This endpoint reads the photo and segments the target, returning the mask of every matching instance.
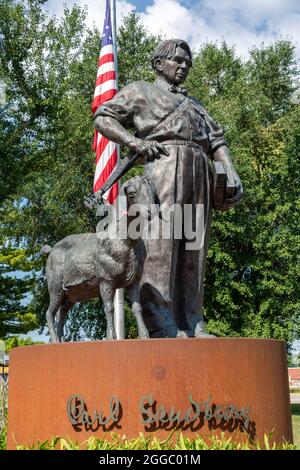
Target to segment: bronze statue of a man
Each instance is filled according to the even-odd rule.
[[[129,148],[133,153],[137,153],[144,157],[144,174],[152,183],[155,189],[158,203],[162,210],[176,204],[183,209],[188,204],[194,208],[198,205],[203,206],[204,221],[203,225],[204,242],[198,250],[187,250],[185,238],[177,239],[174,235],[175,226],[169,239],[144,240],[146,254],[140,288],[143,316],[151,337],[160,337],[205,336],[202,313],[204,273],[210,227],[212,204],[212,172],[210,160],[222,162],[228,176],[234,183],[234,194],[225,197],[224,209],[232,207],[241,199],[243,190],[239,177],[233,166],[223,132],[208,114],[201,103],[192,97],[186,96],[186,90],[179,87],[186,79],[192,64],[192,53],[187,43],[182,40],[167,40],[158,46],[154,53],[152,64],[157,74],[157,78],[154,83],[140,81],[132,83],[125,87],[111,100],[98,108],[95,114],[95,126],[98,131],[109,139]],[[136,128],[135,136],[126,129]]]

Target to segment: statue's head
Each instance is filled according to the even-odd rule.
[[[167,40],[156,47],[152,59],[152,65],[157,74],[163,76],[165,80],[171,84],[177,85],[183,83],[186,79],[192,64],[192,54],[189,46],[186,41],[177,39],[170,39],[172,40]]]

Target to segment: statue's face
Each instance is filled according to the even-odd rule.
[[[190,56],[188,52],[180,47],[177,47],[174,58],[168,59],[162,59],[157,62],[157,70],[164,76],[165,80],[172,84],[177,85],[183,83],[186,79],[188,75],[190,69],[192,65],[192,61]]]

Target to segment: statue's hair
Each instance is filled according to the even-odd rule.
[[[157,46],[155,50],[154,51],[151,62],[152,64],[153,69],[156,70],[156,61],[159,59],[171,59],[175,57],[175,55],[177,47],[180,47],[186,51],[189,55],[192,60],[192,53],[190,48],[187,42],[183,40],[177,39],[169,39],[171,40],[166,40]]]

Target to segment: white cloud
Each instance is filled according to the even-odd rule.
[[[193,11],[180,4],[177,0],[154,0],[153,4],[147,7],[144,13],[140,14],[144,23],[151,33],[156,34],[162,33],[168,37],[182,37],[183,40],[189,35],[196,33],[198,28],[203,22],[201,18],[197,18],[197,25],[195,24],[193,16]]]
[[[151,33],[156,34],[161,33],[167,37],[178,37],[186,40],[196,49],[205,41],[220,41],[225,40],[230,44],[234,44],[239,54],[246,56],[249,48],[263,42],[267,44],[281,38],[289,38],[297,45],[297,57],[300,58],[300,5],[298,0],[194,0],[190,7],[185,6],[183,0],[153,0],[141,15],[142,20]],[[65,2],[70,6],[76,3],[81,6],[88,5],[88,10],[87,24],[92,27],[93,21],[101,30],[106,0],[69,0]],[[117,20],[119,24],[122,15],[127,15],[131,10],[135,9],[134,0],[117,0]],[[56,0],[49,0],[45,7],[61,16],[63,2]]]
[[[88,12],[86,22],[88,26],[92,28],[94,24],[102,31],[106,0],[67,0],[63,1],[57,0],[49,0],[45,5],[45,9],[49,11],[51,14],[55,14],[59,17],[63,15],[64,5],[65,3],[68,8],[72,8],[75,4],[83,8],[87,5]],[[117,0],[116,4],[117,20],[118,24],[121,20],[122,16],[126,16],[130,11],[135,9],[134,4],[126,0]]]
[[[154,33],[162,32],[169,37],[180,37],[190,42],[193,47],[197,49],[203,41],[220,41],[225,40],[230,44],[234,44],[239,53],[246,57],[249,48],[263,42],[268,44],[282,37],[292,39],[297,47],[298,57],[300,57],[300,36],[299,19],[300,11],[299,2],[294,0],[221,0],[217,1],[207,0],[195,2],[193,6],[188,8],[179,0],[154,0],[152,4],[148,6],[142,16],[143,21],[150,31]]]
[[[214,16],[221,17],[229,13],[230,17],[235,19],[240,22],[244,23],[249,27],[256,27],[261,22],[269,18],[278,19],[283,15],[289,14],[293,11],[299,9],[299,4],[298,0],[224,0],[212,2],[211,0],[203,0],[197,4],[201,5],[202,12],[213,12]]]

